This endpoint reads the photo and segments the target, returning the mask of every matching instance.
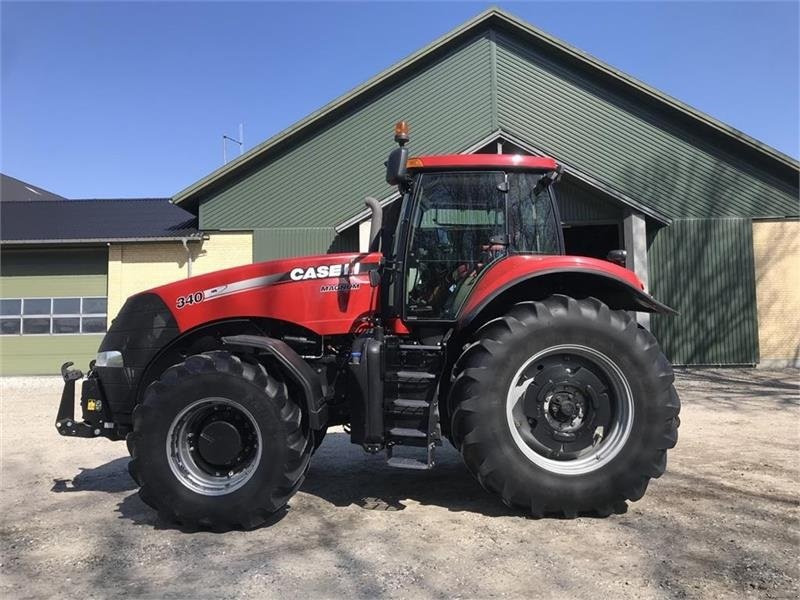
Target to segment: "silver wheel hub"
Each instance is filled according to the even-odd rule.
[[[582,426],[585,410],[585,406],[583,402],[577,402],[571,393],[551,393],[546,396],[544,404],[544,414],[550,425],[555,429],[565,432],[572,432],[577,430]]]
[[[260,430],[252,414],[238,402],[227,398],[211,397],[198,400],[188,405],[174,418],[167,435],[166,452],[170,469],[181,484],[200,495],[213,496],[228,494],[240,488],[250,480],[260,464],[263,446]]]

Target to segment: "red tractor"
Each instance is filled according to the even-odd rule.
[[[406,126],[400,122],[395,131],[396,147],[386,164],[388,183],[397,186],[403,199],[384,210],[373,198],[369,251],[295,258],[251,264],[182,280],[130,297],[112,323],[81,387],[82,423],[73,419],[75,381],[84,377],[67,362],[62,368],[65,386],[55,426],[62,435],[126,440],[131,456],[130,473],[140,486],[140,497],[167,518],[193,528],[256,527],[281,508],[299,488],[328,426],[348,425],[351,441],[370,453],[386,452],[390,467],[430,469],[443,436],[453,444],[481,485],[508,504],[536,515],[610,514],[643,495],[650,479],[664,473],[667,450],[676,444],[680,402],[673,386],[673,371],[654,338],[627,311],[673,313],[647,293],[634,273],[608,261],[565,255],[554,188],[561,169],[552,158],[488,154],[408,157]]]

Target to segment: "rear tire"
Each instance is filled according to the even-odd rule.
[[[143,401],[133,412],[133,432],[127,439],[132,458],[129,471],[141,487],[139,496],[163,518],[193,529],[226,530],[239,527],[250,529],[263,524],[271,514],[283,508],[302,483],[313,448],[312,438],[299,406],[288,397],[286,385],[267,374],[262,365],[246,363],[228,352],[215,351],[192,356],[170,368],[146,390]]]
[[[555,513],[570,517],[586,513],[607,515],[624,509],[625,501],[641,499],[651,478],[658,478],[666,468],[666,450],[676,445],[680,403],[673,386],[673,370],[652,336],[623,311],[612,311],[598,299],[576,300],[559,294],[543,301],[516,304],[507,314],[484,325],[456,363],[449,402],[454,442],[467,466],[486,490],[498,494],[505,504],[526,510],[537,516]]]

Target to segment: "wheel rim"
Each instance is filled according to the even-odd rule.
[[[262,451],[262,442],[260,430],[252,414],[240,404],[227,398],[213,397],[198,400],[185,407],[174,419],[168,431],[166,449],[169,466],[176,477],[186,488],[203,495],[214,496],[228,494],[240,488],[250,480],[259,465]]]
[[[526,457],[537,465],[551,472],[564,475],[580,475],[594,471],[609,463],[625,446],[633,425],[634,407],[629,383],[617,365],[606,356],[594,349],[585,346],[568,344],[548,348],[532,356],[516,372],[509,388],[506,405],[506,413],[509,429],[516,444]]]

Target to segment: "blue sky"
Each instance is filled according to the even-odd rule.
[[[68,197],[170,196],[215,169],[222,162],[221,135],[237,135],[239,122],[244,122],[246,148],[251,148],[487,8],[489,3],[407,2],[397,3],[54,3],[2,3],[1,171]],[[798,157],[798,22],[798,2],[708,2],[570,3],[500,2],[500,7],[626,72],[792,156]],[[231,144],[228,156],[238,152]]]

